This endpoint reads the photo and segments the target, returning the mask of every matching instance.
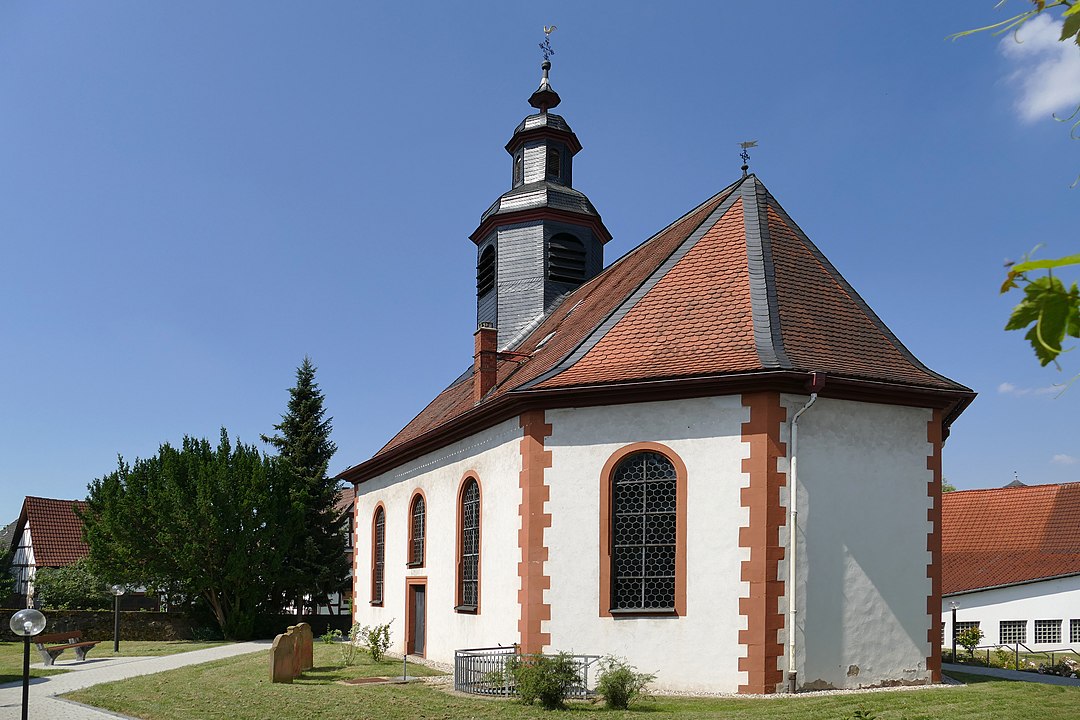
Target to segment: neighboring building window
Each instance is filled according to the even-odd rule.
[[[959,621],[955,623],[953,630],[954,638],[966,630],[973,628],[979,628],[981,622],[977,621]],[[944,628],[942,633],[944,641]]]
[[[1027,642],[1026,635],[1026,621],[1001,621],[999,627],[999,644],[1010,644]]]
[[[553,281],[579,284],[585,281],[586,263],[586,251],[582,242],[576,237],[567,233],[560,233],[553,236],[549,242],[548,265],[548,279]]]
[[[943,645],[945,644],[946,634],[945,636],[946,630],[946,624],[943,620],[940,624],[940,631],[941,637],[940,644]]]
[[[630,455],[621,461],[613,473],[612,498],[611,610],[674,610],[676,586],[677,492],[677,477],[675,468],[669,459],[657,452],[641,452]]]
[[[376,508],[373,523],[372,584],[371,604],[382,605],[384,597],[385,541],[385,512],[381,506]]]
[[[1070,642],[1075,643],[1080,642],[1080,619],[1072,619],[1070,622]]]
[[[410,517],[409,557],[408,564],[413,567],[424,566],[425,521],[425,501],[423,495],[417,493],[411,506]]]
[[[460,499],[459,575],[459,602],[456,610],[467,612],[475,612],[478,606],[479,592],[480,528],[480,490],[476,479],[468,478],[462,489]]]
[[[1035,643],[1040,644],[1061,643],[1062,620],[1035,620],[1034,625]]]
[[[546,171],[547,178],[559,179],[561,175],[561,156],[560,151],[556,148],[548,148],[547,152]]]
[[[476,285],[478,297],[482,297],[494,288],[496,272],[496,253],[493,245],[489,245],[482,252],[479,259],[477,267]]]

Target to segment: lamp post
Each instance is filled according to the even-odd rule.
[[[957,609],[961,606],[957,603],[951,600],[950,604],[952,619],[951,625],[952,635],[952,662],[957,662],[956,652],[957,636]]]
[[[112,590],[114,594],[114,653],[119,653],[120,631],[120,597],[124,594],[125,590],[124,586],[120,585],[113,585]]]
[[[21,720],[27,720],[28,716],[29,675],[30,659],[30,638],[42,632],[46,624],[46,617],[36,609],[23,609],[13,614],[9,623],[10,628],[15,634],[24,638],[22,711]]]

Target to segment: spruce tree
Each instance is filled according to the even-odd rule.
[[[292,481],[288,499],[293,509],[292,520],[282,534],[293,539],[286,557],[286,582],[277,590],[283,600],[293,602],[299,613],[306,599],[313,604],[323,602],[330,593],[345,590],[348,571],[348,559],[345,553],[348,516],[336,513],[335,506],[340,490],[336,482],[327,475],[329,463],[337,447],[330,439],[333,419],[325,416],[324,397],[315,380],[316,368],[306,356],[296,373],[296,385],[289,389],[290,397],[286,412],[274,427],[277,432],[274,436],[263,435],[262,440],[275,448],[291,473]]]

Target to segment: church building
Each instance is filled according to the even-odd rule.
[[[930,683],[940,680],[941,536],[941,451],[951,424],[975,396],[970,389],[928,369],[902,344],[792,220],[757,176],[746,173],[606,267],[603,248],[612,237],[591,201],[574,186],[573,163],[583,144],[561,115],[545,61],[541,85],[528,100],[533,108],[505,146],[512,163],[512,186],[485,211],[470,238],[476,247],[476,327],[474,363],[376,454],[339,475],[356,487],[354,620],[367,625],[392,621],[392,649],[449,664],[457,650],[517,644],[524,653],[615,654],[657,677],[655,686],[672,690],[752,693]]]

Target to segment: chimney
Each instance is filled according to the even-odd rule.
[[[475,346],[473,379],[474,389],[474,402],[478,403],[496,383],[497,371],[497,330],[491,323],[481,322],[474,336]]]

